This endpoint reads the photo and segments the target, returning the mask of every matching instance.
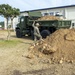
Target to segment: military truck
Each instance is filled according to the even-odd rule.
[[[43,38],[45,38],[49,35],[51,34],[58,29],[63,28],[69,28],[71,25],[71,20],[67,20],[57,19],[49,19],[51,20],[47,19],[39,19],[43,16],[38,12],[29,12],[28,14],[30,15],[26,16],[22,16],[20,17],[20,21],[17,25],[16,30],[16,35],[19,39],[20,38],[26,35],[34,37],[33,36],[33,31],[34,33],[33,29],[34,30],[32,26],[33,22],[35,21],[37,24],[37,21],[40,25],[39,29],[41,34]]]

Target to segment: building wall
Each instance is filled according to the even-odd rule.
[[[6,30],[7,29],[7,25],[5,24],[7,24],[6,20],[7,21],[5,17],[4,19],[4,29]]]
[[[16,26],[18,22],[18,17],[17,17],[13,19],[13,27],[12,25],[11,29],[15,29]],[[4,29],[7,30],[7,21],[5,17],[4,25]],[[11,25],[11,19],[9,19],[8,24],[8,26]]]
[[[20,16],[28,16],[28,13],[26,11],[25,13],[21,13]]]
[[[13,29],[15,30],[16,25],[19,23],[18,18],[20,17],[16,17],[15,19],[14,17],[13,24]]]
[[[44,15],[44,13],[49,13],[50,16],[50,13],[54,13],[54,16],[57,12],[62,13],[63,11],[63,9],[48,9],[50,10],[45,10],[40,12]]]
[[[75,7],[71,7],[67,8],[67,12],[66,10],[67,14],[66,15],[67,19],[75,19],[74,15],[75,17]]]

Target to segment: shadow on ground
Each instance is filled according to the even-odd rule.
[[[13,75],[51,75],[49,74],[54,75],[54,71],[51,72],[51,69],[40,69],[42,70],[37,70],[24,72],[20,72],[19,70],[15,70],[13,71]],[[53,69],[54,69],[54,68],[53,67]]]

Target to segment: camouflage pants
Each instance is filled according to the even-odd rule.
[[[38,41],[36,40],[41,40],[42,38],[43,37],[39,34],[34,34],[34,42]]]

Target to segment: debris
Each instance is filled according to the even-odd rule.
[[[34,55],[32,54],[30,54],[24,57],[31,59],[34,58]]]
[[[63,62],[63,60],[61,60],[60,59],[59,64],[62,64]]]
[[[66,36],[66,40],[71,41],[75,41],[75,31],[71,31],[73,32],[69,32]]]
[[[35,46],[30,46],[28,50],[30,50],[34,49]]]
[[[73,60],[67,60],[68,63],[73,63]]]

